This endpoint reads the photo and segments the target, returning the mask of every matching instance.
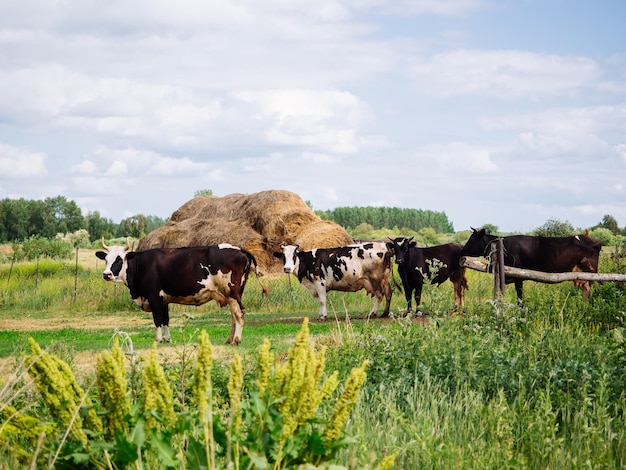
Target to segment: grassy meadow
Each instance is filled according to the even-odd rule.
[[[234,403],[230,388],[237,360],[241,359],[243,370],[242,425],[249,433],[231,436],[212,469],[229,463],[236,468],[328,468],[372,469],[457,468],[623,468],[626,464],[626,286],[613,283],[594,285],[587,301],[571,283],[548,285],[525,282],[525,305],[517,307],[512,284],[503,300],[494,302],[490,275],[468,270],[469,287],[463,314],[449,315],[453,298],[450,282],[437,288],[426,286],[422,299],[422,315],[403,319],[404,295],[395,289],[390,319],[366,319],[372,300],[363,293],[329,293],[328,322],[316,322],[318,304],[295,280],[282,275],[262,277],[271,294],[264,298],[254,276],[249,279],[244,296],[246,311],[242,342],[238,347],[223,345],[230,329],[230,313],[212,303],[198,307],[170,305],[172,343],[157,345],[158,356],[173,394],[177,424],[155,433],[178,452],[175,459],[154,439],[138,440],[137,431],[144,418],[134,406],[125,438],[94,436],[99,445],[83,446],[63,437],[70,425],[57,424],[49,439],[8,432],[19,414],[39,418],[43,424],[59,420],[34,390],[23,358],[33,353],[29,338],[70,366],[78,381],[97,401],[96,372],[98,359],[111,350],[116,332],[124,332],[147,365],[153,344],[154,328],[150,314],[138,311],[123,285],[104,282],[100,275],[103,265],[90,250],[83,250],[78,264],[49,260],[0,266],[0,411],[0,468],[71,468],[211,468],[209,452],[205,461],[189,450],[208,447],[190,437],[202,435],[202,423],[191,414],[193,395],[190,390],[201,331],[206,331],[212,345],[212,385],[216,403],[215,416],[225,417]],[[340,384],[319,406],[314,419],[310,419],[287,439],[278,424],[287,422],[287,414],[261,414],[256,390],[258,366],[266,337],[279,364],[290,358],[305,317],[317,351],[324,347],[323,378],[337,370]],[[316,428],[328,419],[329,409],[342,402],[351,372],[366,362],[366,377],[336,445],[320,450]],[[281,458],[253,451],[255,444],[270,442],[279,435]],[[624,272],[623,261],[602,257],[600,272]],[[136,406],[145,390],[135,380],[128,378]],[[140,460],[127,457],[129,447],[136,455],[139,447]],[[263,421],[263,432],[254,432]]]

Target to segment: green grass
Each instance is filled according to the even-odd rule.
[[[623,468],[626,464],[626,289],[624,284],[609,283],[593,285],[591,298],[585,301],[572,283],[549,285],[525,282],[525,306],[517,307],[513,285],[507,286],[505,299],[493,303],[491,276],[468,270],[469,286],[464,315],[449,317],[453,294],[450,283],[423,293],[425,321],[365,319],[373,301],[363,293],[329,293],[329,321],[316,322],[318,303],[293,278],[290,286],[286,276],[266,276],[262,281],[270,288],[270,297],[263,297],[255,278],[250,278],[244,297],[246,313],[242,344],[237,347],[223,345],[231,326],[229,312],[212,303],[199,307],[171,305],[172,343],[159,345],[160,352],[195,343],[199,330],[205,329],[218,350],[216,392],[226,397],[227,369],[235,352],[242,354],[248,373],[253,366],[257,351],[264,338],[271,338],[274,352],[280,356],[292,344],[305,316],[310,319],[311,336],[327,347],[327,371],[338,370],[343,378],[366,358],[370,363],[361,396],[345,430],[356,442],[339,454],[337,462],[351,468],[365,468],[385,455],[397,453],[397,468]],[[126,287],[101,281],[99,270],[81,269],[75,282],[72,269],[61,266],[37,270],[32,265],[15,267],[9,283],[7,266],[0,266],[0,357],[18,356],[26,350],[29,335],[71,364],[78,354],[107,350],[116,327],[130,334],[136,349],[147,349],[153,344],[154,328],[150,314],[142,313],[131,301]],[[405,308],[404,294],[395,291],[391,310],[397,314]],[[168,367],[173,385],[182,367],[170,356]],[[88,378],[96,365],[93,357],[86,373]],[[601,272],[613,271],[605,258]],[[19,398],[26,404],[30,395]]]

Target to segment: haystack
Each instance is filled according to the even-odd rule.
[[[333,222],[321,220],[297,194],[282,190],[270,190],[252,194],[233,194],[222,197],[202,196],[190,200],[174,212],[167,224],[151,232],[139,241],[138,250],[161,247],[201,246],[222,243],[230,243],[247,249],[255,256],[261,270],[265,272],[277,272],[283,268],[279,260],[273,257],[273,252],[280,251],[280,244],[297,244],[304,250],[320,247],[333,247],[352,243],[352,239],[342,227]]]

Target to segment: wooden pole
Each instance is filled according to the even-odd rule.
[[[77,292],[77,288],[78,268],[78,261],[79,249],[77,245],[76,247],[75,266],[75,277],[74,296],[74,302],[76,302]]]

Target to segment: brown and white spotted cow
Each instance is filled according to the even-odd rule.
[[[282,246],[282,251],[274,253],[274,256],[283,260],[284,272],[289,274],[293,273],[302,285],[313,297],[318,298],[320,304],[318,319],[323,320],[327,319],[326,298],[326,293],[332,290],[337,291],[354,292],[365,289],[368,294],[374,298],[374,304],[368,315],[375,316],[383,297],[387,298],[386,303],[382,316],[388,316],[391,302],[392,290],[389,281],[391,270],[391,253],[383,242],[367,242],[363,243],[332,248],[318,248],[307,251],[300,251],[298,245],[290,245]]]
[[[170,341],[169,322],[169,303],[200,306],[214,299],[221,307],[228,305],[231,313],[232,325],[227,343],[237,345],[241,341],[244,322],[244,308],[242,302],[242,297],[251,265],[255,265],[255,273],[265,295],[267,290],[260,281],[256,260],[252,254],[246,250],[229,244],[223,244],[200,247],[170,248],[156,248],[138,252],[128,251],[129,247],[114,246],[108,247],[103,242],[103,246],[107,251],[98,251],[95,256],[106,261],[103,279],[123,282],[129,288],[132,299],[145,311],[151,311],[156,329],[156,342]]]

